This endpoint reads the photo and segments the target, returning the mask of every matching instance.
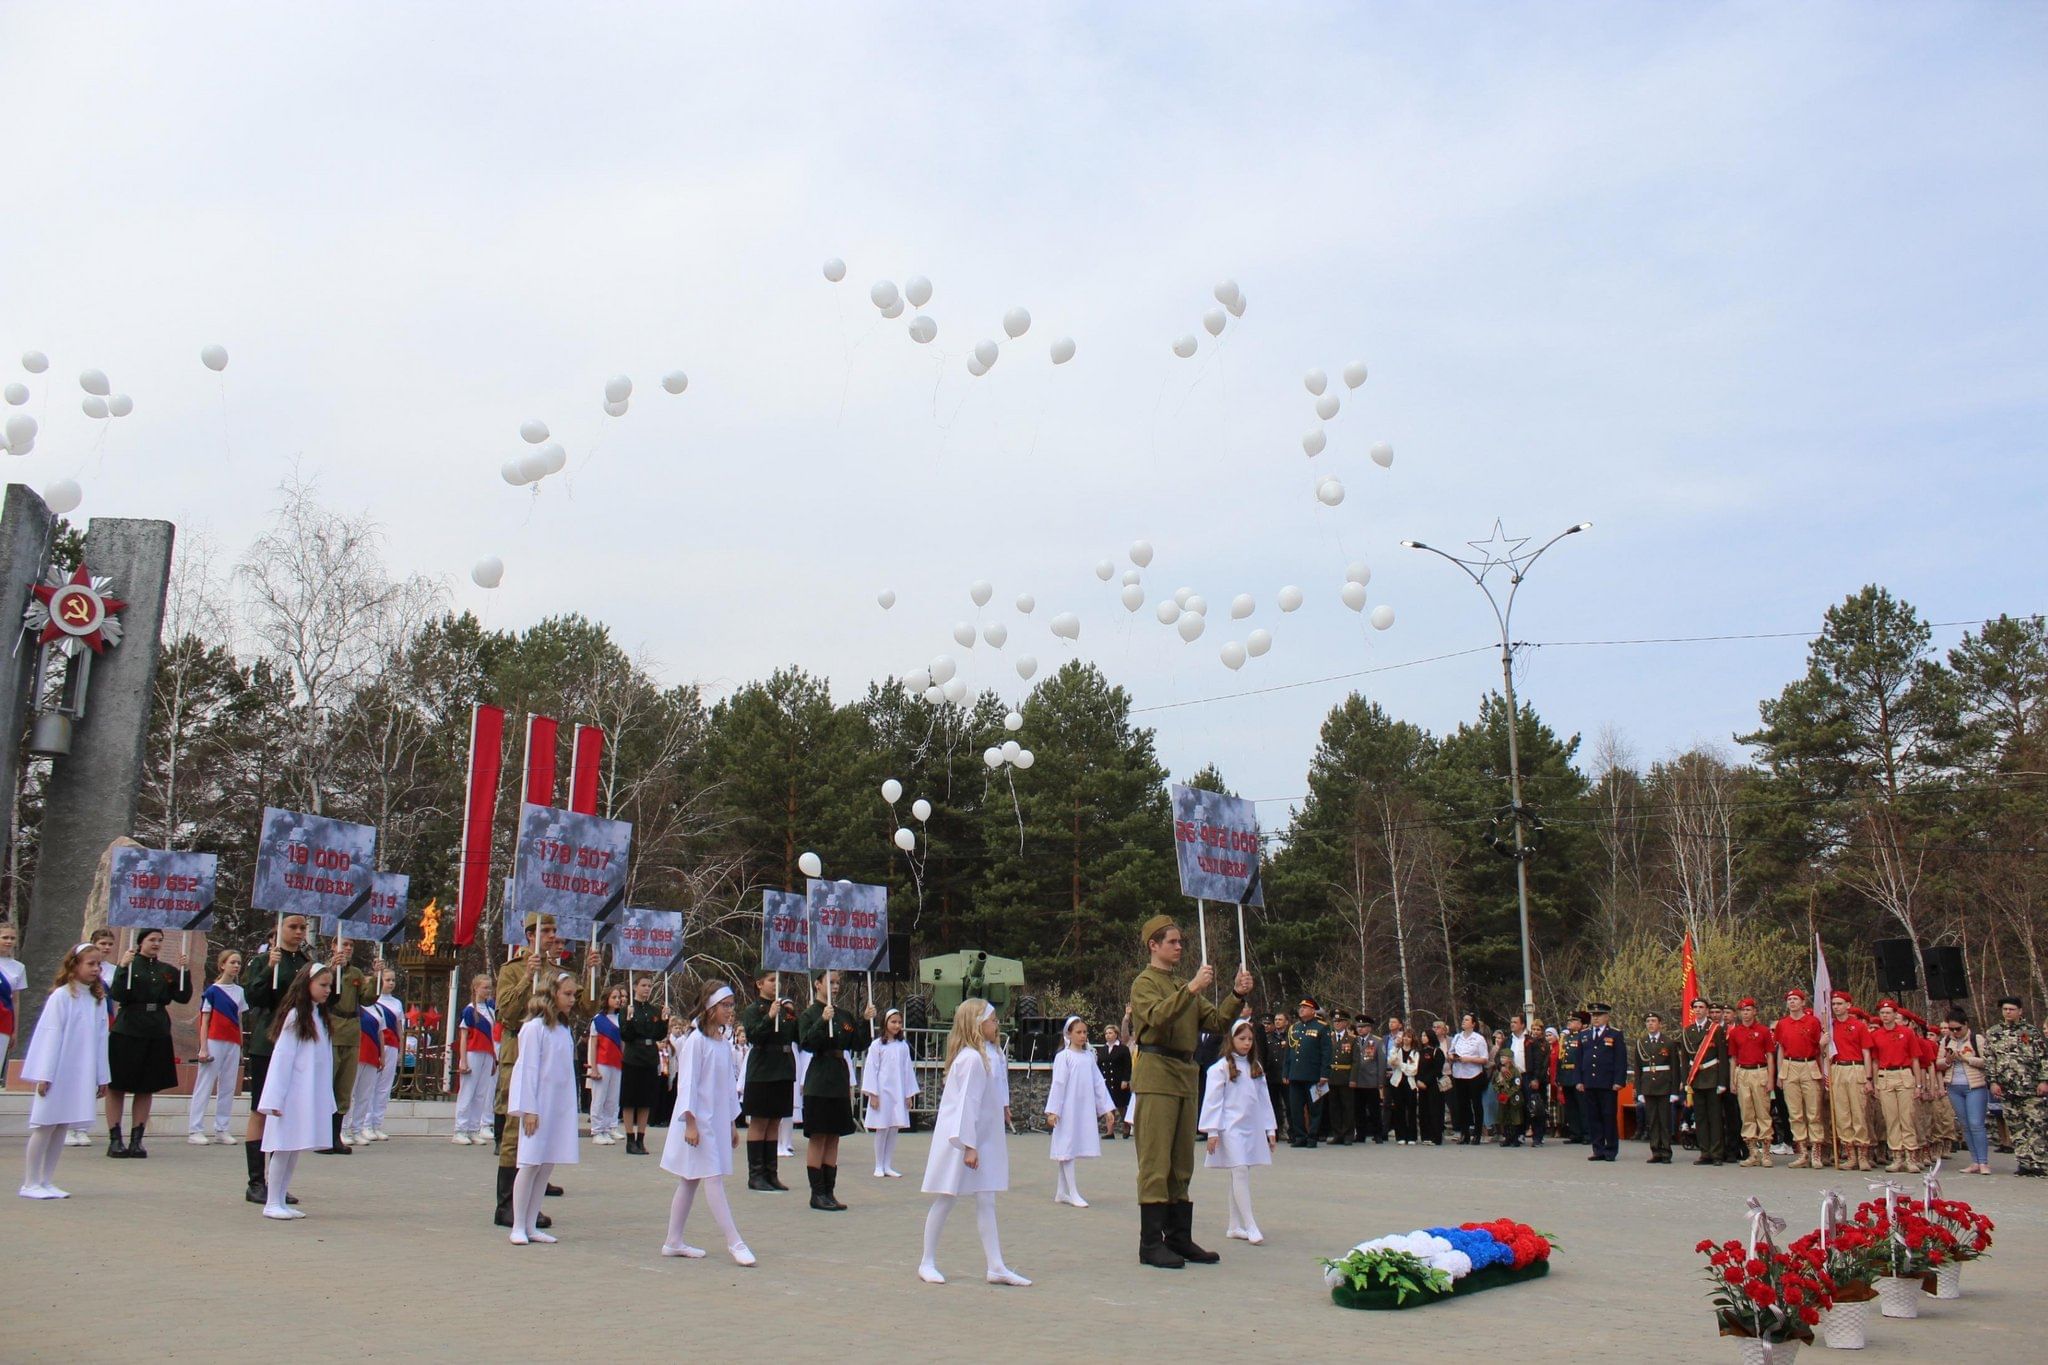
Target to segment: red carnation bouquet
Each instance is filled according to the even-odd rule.
[[[1858,1208],[1856,1222],[1868,1228],[1886,1247],[1884,1274],[1902,1278],[1918,1277],[1957,1259],[1957,1237],[1946,1224],[1929,1217],[1920,1201],[1901,1195],[1895,1199],[1894,1212],[1888,1216],[1883,1200],[1868,1201]]]
[[[1815,1270],[1826,1275],[1832,1286],[1832,1297],[1836,1303],[1862,1302],[1875,1298],[1874,1280],[1888,1273],[1889,1248],[1887,1240],[1860,1223],[1843,1222],[1828,1236],[1824,1246],[1820,1229],[1806,1234],[1791,1243],[1790,1253],[1804,1260]]]
[[[1982,1258],[1989,1253],[1994,1225],[1989,1217],[1977,1212],[1966,1201],[1937,1199],[1923,1205],[1911,1200],[1902,1200],[1900,1205],[1913,1204],[1924,1214],[1928,1222],[1947,1231],[1953,1241],[1952,1258],[1959,1263]]]
[[[1738,1241],[1714,1242],[1710,1239],[1699,1242],[1696,1250],[1710,1259],[1711,1300],[1723,1335],[1754,1338],[1775,1344],[1795,1340],[1810,1343],[1821,1312],[1834,1304],[1832,1279],[1807,1256],[1792,1254],[1761,1242],[1751,1251]]]

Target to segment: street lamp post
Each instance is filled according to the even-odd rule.
[[[1568,536],[1590,529],[1591,522],[1578,523],[1554,535],[1534,552],[1522,552],[1528,538],[1507,538],[1498,519],[1490,537],[1486,542],[1468,542],[1478,557],[1460,557],[1415,540],[1402,540],[1403,547],[1430,552],[1455,565],[1479,587],[1493,609],[1500,631],[1501,661],[1507,710],[1514,858],[1517,873],[1524,1021],[1533,1021],[1534,1011],[1527,864],[1531,851],[1525,843],[1524,826],[1527,815],[1522,796],[1519,766],[1518,713],[1513,681],[1511,627],[1512,611],[1518,591],[1532,565],[1553,545]],[[1509,586],[1503,603],[1486,581],[1489,571],[1503,564],[1509,571]]]

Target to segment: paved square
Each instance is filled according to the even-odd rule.
[[[74,1199],[44,1204],[14,1198],[23,1140],[0,1139],[3,1360],[269,1359],[284,1354],[443,1361],[518,1352],[527,1359],[721,1353],[779,1360],[1345,1359],[1728,1362],[1735,1347],[1712,1336],[1695,1241],[1742,1234],[1744,1196],[1754,1190],[1799,1233],[1812,1226],[1821,1190],[1833,1184],[1860,1201],[1863,1186],[1825,1173],[1645,1167],[1634,1143],[1616,1165],[1590,1166],[1581,1149],[1282,1148],[1275,1168],[1253,1173],[1263,1248],[1224,1241],[1223,1176],[1197,1169],[1197,1239],[1223,1254],[1223,1264],[1165,1273],[1137,1266],[1133,1143],[1119,1142],[1081,1169],[1087,1211],[1054,1206],[1044,1136],[1011,1139],[1013,1190],[999,1200],[1006,1259],[1038,1283],[1028,1290],[986,1286],[970,1207],[956,1210],[942,1247],[943,1288],[915,1280],[926,1199],[918,1191],[927,1138],[906,1137],[896,1160],[906,1180],[873,1181],[866,1137],[847,1139],[839,1189],[849,1213],[809,1211],[800,1162],[782,1162],[788,1194],[749,1194],[740,1175],[727,1188],[759,1268],[732,1266],[700,1204],[691,1237],[714,1253],[699,1263],[658,1256],[672,1184],[653,1158],[585,1145],[583,1163],[559,1174],[568,1196],[548,1202],[561,1243],[519,1250],[488,1224],[494,1157],[438,1139],[398,1139],[343,1159],[306,1155],[294,1187],[310,1217],[294,1224],[269,1223],[241,1199],[244,1164],[239,1148],[191,1148],[164,1132],[146,1164],[107,1162],[99,1148],[67,1151],[57,1177]],[[1961,1302],[1926,1301],[1920,1321],[1874,1325],[1864,1362],[1949,1359],[1981,1365],[2039,1361],[2048,1327],[2048,1183],[2003,1177],[1945,1182],[1998,1220],[1995,1255],[1967,1269]],[[1405,1313],[1353,1313],[1330,1305],[1314,1260],[1380,1234],[1502,1215],[1554,1232],[1561,1244],[1548,1280]]]

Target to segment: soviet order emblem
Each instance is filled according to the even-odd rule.
[[[82,646],[98,654],[121,641],[122,630],[119,615],[127,603],[110,595],[111,579],[93,576],[83,563],[68,577],[54,564],[46,571],[44,583],[35,585],[24,618],[29,629],[36,632],[38,646],[53,644],[67,657],[75,656]]]

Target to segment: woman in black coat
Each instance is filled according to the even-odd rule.
[[[1098,1061],[1102,1076],[1116,1109],[1111,1130],[1112,1137],[1120,1131],[1127,1140],[1130,1135],[1130,1127],[1124,1120],[1130,1104],[1132,1060],[1130,1050],[1123,1042],[1119,1027],[1112,1025],[1107,1028]]]
[[[1553,1081],[1551,1072],[1553,1047],[1546,1035],[1544,1022],[1538,1017],[1531,1022],[1524,1041],[1525,1070],[1521,1080],[1524,1120],[1532,1147],[1542,1147],[1547,1129],[1550,1092]]]
[[[1421,1141],[1439,1146],[1443,1145],[1445,1108],[1448,1096],[1442,1085],[1446,1060],[1444,1046],[1432,1031],[1418,1033],[1420,1059],[1415,1079],[1421,1118]]]
[[[633,987],[633,1000],[618,1019],[622,1043],[620,1106],[626,1133],[627,1154],[649,1154],[644,1140],[652,1111],[664,1096],[659,1072],[661,1043],[668,1037],[668,1024],[664,1013],[652,1003],[653,981],[652,974],[640,977]]]

